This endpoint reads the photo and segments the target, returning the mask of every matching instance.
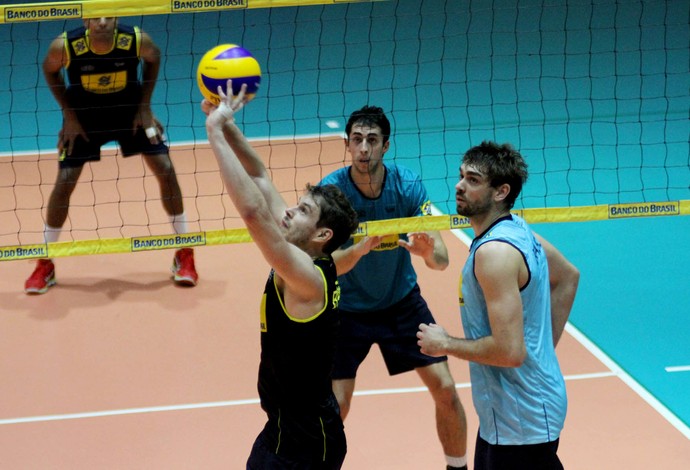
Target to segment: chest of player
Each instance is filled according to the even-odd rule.
[[[84,91],[97,94],[108,94],[115,93],[125,90],[127,86],[138,82],[138,68],[140,60],[136,52],[136,46],[134,36],[126,34],[118,34],[114,48],[110,51],[102,54],[95,53],[88,48],[85,38],[75,38],[68,44],[71,49],[71,59],[67,69],[67,73],[70,84],[82,87]]]

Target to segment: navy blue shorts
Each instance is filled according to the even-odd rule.
[[[559,439],[541,444],[525,445],[495,445],[489,443],[478,435],[475,448],[474,470],[563,470],[563,466],[557,455]]]
[[[340,309],[341,321],[337,344],[332,379],[350,379],[355,378],[359,366],[367,356],[373,344],[378,344],[390,376],[406,372],[435,363],[447,361],[447,356],[433,357],[421,353],[416,336],[420,323],[436,323],[421,293],[419,286],[415,285],[411,292],[397,304],[383,310],[367,312],[350,312]]]

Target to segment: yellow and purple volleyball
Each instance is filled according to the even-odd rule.
[[[257,92],[261,79],[261,72],[259,64],[249,51],[235,44],[223,44],[215,47],[206,52],[199,63],[197,71],[197,80],[199,88],[204,97],[216,105],[221,101],[217,93],[218,85],[227,94],[226,88],[228,79],[232,79],[232,94],[237,96],[243,83],[247,85],[246,96],[248,100],[252,99]]]

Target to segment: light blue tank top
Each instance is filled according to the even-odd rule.
[[[356,312],[365,312],[384,309],[393,305],[406,296],[416,284],[417,278],[408,250],[398,247],[397,242],[399,238],[407,239],[406,234],[395,234],[384,237],[379,247],[360,259],[353,269],[339,278],[341,289],[340,310]],[[348,167],[337,170],[324,178],[320,184],[335,184],[344,192],[357,212],[360,222],[427,215],[431,215],[431,210],[429,198],[419,176],[407,168],[392,164],[385,165],[386,173],[381,195],[376,200],[364,196],[356,187],[350,176]],[[354,241],[350,240],[343,247],[349,247]],[[355,237],[354,242],[358,241],[360,237]]]
[[[480,420],[480,436],[490,444],[507,445],[523,445],[550,442],[558,438],[563,427],[567,408],[565,384],[555,352],[552,338],[549,273],[544,250],[523,219],[514,214],[498,221],[472,243],[467,261],[462,272],[460,305],[462,321],[465,335],[468,339],[477,339],[491,334],[485,298],[474,274],[474,262],[476,250],[484,243],[497,240],[510,244],[521,252],[529,271],[529,283],[520,291],[523,306],[524,336],[527,354],[524,363],[518,368],[488,366],[470,362],[473,401]]]

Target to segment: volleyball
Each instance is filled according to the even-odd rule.
[[[248,50],[234,44],[222,44],[211,49],[204,54],[199,63],[197,71],[197,78],[198,86],[203,96],[215,105],[219,105],[220,99],[217,93],[218,85],[227,95],[227,80],[232,79],[232,96],[238,95],[242,84],[247,84],[246,97],[249,101],[256,95],[261,79],[261,72],[259,63]]]

